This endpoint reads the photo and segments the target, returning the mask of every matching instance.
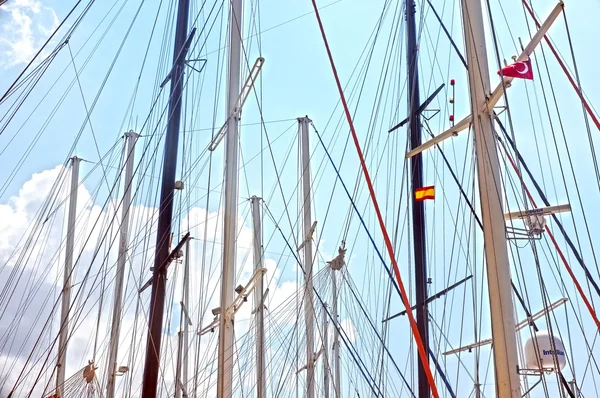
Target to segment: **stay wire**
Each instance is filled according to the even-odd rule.
[[[375,334],[385,351],[401,378],[413,397],[415,397],[414,393],[399,367],[394,359],[385,342],[381,336],[379,332],[373,323],[364,307],[353,286],[354,284],[349,274],[345,273],[343,276],[350,291],[357,304],[358,304],[362,314]]]
[[[556,215],[552,213],[552,217],[562,234],[567,244],[584,271],[586,278],[592,285],[599,296],[600,296],[600,288],[594,279],[581,256],[571,240],[562,224]],[[496,120],[505,138],[511,146],[520,161],[520,162],[545,206],[551,206],[551,205],[547,198],[528,167],[527,166],[523,158],[510,137],[506,132],[503,125],[497,120]],[[499,142],[502,142],[499,136]]]
[[[71,48],[70,43],[67,41],[67,45],[71,59],[71,63],[73,67],[75,75],[79,90],[86,114],[86,118],[84,122],[88,124],[91,132],[95,147],[99,160],[100,166],[102,169],[102,175],[107,188],[110,189],[110,184],[106,178],[107,172],[105,167],[102,161],[102,156],[99,147],[95,132],[91,120],[91,114],[87,104],[81,83],[80,77],[75,62]]]
[[[77,8],[83,0],[78,0],[65,17],[53,31],[29,62],[5,92],[0,99],[0,104],[2,103],[11,95],[17,84],[22,84],[21,79],[40,54],[43,52],[46,47],[52,40],[56,34],[62,27]],[[78,18],[78,22],[81,22],[82,18],[89,10],[95,0],[90,0],[89,4],[85,7],[83,14]],[[56,54],[54,51],[51,55],[53,60]],[[32,73],[36,71],[39,66],[34,69]],[[74,27],[78,26],[78,23],[75,23]],[[31,88],[32,90],[35,86],[35,83]],[[39,81],[39,77],[36,82]],[[70,29],[72,32],[73,28]]]
[[[333,317],[329,311],[325,309],[329,319],[335,326],[338,331],[341,332],[340,336],[352,358],[375,396],[383,396],[372,376],[356,350],[350,341],[346,332]],[[304,271],[301,261],[300,261],[289,242],[282,233],[282,237],[285,241],[288,248],[293,255],[299,267]],[[322,307],[325,307],[325,303],[317,290],[313,286],[313,292],[317,297]],[[374,390],[376,386],[378,391]]]
[[[589,117],[585,108],[585,101],[581,100],[582,111],[586,129],[591,154],[591,158],[596,176],[597,185],[600,192],[600,170],[597,158],[589,121]],[[574,49],[567,19],[565,11],[563,7],[562,14],[564,19],[566,32],[573,64],[573,69],[575,74],[575,78],[579,92],[583,92],[575,55]]]

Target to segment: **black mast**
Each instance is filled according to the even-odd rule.
[[[416,319],[419,332],[426,353],[429,353],[428,318],[426,302],[427,298],[427,275],[425,229],[424,208],[422,201],[416,201],[414,191],[423,186],[423,168],[421,153],[411,158],[410,164],[411,170],[411,187],[414,254],[415,279],[416,287],[416,303],[424,303],[416,306]],[[415,20],[416,8],[414,0],[405,0],[407,39],[408,90],[409,128],[411,150],[421,145],[421,128],[419,106],[420,106],[418,68],[418,50],[416,36],[416,24]],[[419,359],[418,368],[418,398],[430,398],[430,386],[422,363]]]
[[[173,206],[180,122],[182,104],[181,100],[183,89],[183,75],[186,51],[186,41],[188,25],[189,0],[179,0],[172,69],[170,73],[170,91],[168,121],[165,143],[162,179],[155,258],[153,270],[147,345],[143,378],[142,398],[155,398],[157,392],[160,363],[160,349],[162,333],[167,267],[169,259],[169,250],[172,225]]]

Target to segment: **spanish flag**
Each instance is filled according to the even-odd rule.
[[[435,198],[434,186],[425,186],[427,187],[417,188],[415,191],[415,200],[417,201],[432,200]]]

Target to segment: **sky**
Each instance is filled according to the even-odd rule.
[[[96,4],[71,40],[61,51],[43,80],[0,138],[1,152],[0,187],[0,207],[10,222],[0,233],[0,248],[6,257],[36,214],[67,158],[73,153],[71,143],[80,134],[74,153],[93,163],[114,146],[120,144],[123,131],[142,128],[155,94],[155,87],[164,78],[170,53],[164,59],[157,45],[149,51],[143,75],[140,71],[157,4],[147,4],[142,7],[131,32],[127,31],[140,3],[131,1],[115,1]],[[270,138],[283,135],[274,147],[286,195],[294,196],[297,173],[293,159],[287,162],[285,155],[295,142],[294,118],[308,114],[330,145],[334,160],[341,160],[347,131],[338,104],[338,96],[310,1],[281,2],[261,1],[260,52],[264,59],[261,108],[265,122],[285,120],[267,125]],[[389,226],[394,224],[393,204],[400,194],[393,184],[401,184],[401,175],[386,176],[385,171],[401,159],[404,140],[382,136],[387,126],[404,117],[404,66],[394,67],[389,86],[379,118],[373,112],[388,40],[381,38],[373,53],[372,66],[366,76],[359,104],[356,92],[349,97],[356,124],[363,140],[369,130],[379,135],[368,150],[370,170],[376,169],[376,184]],[[0,7],[0,89],[7,89],[47,37],[69,11],[74,2],[14,0]],[[327,34],[342,82],[349,82],[348,91],[358,79],[352,73],[356,64],[365,61],[361,52],[367,43],[383,6],[383,1],[344,0],[319,2]],[[558,179],[559,188],[548,196],[555,202],[576,201],[572,179],[567,175],[569,189],[561,189],[558,166],[536,152],[539,137],[550,131],[536,75],[535,83],[515,81],[509,93],[512,120],[520,149],[549,192],[552,179]],[[580,104],[549,51],[545,51],[562,119],[552,114],[555,129],[561,122],[568,136],[570,152],[588,222],[598,215],[594,204],[599,193],[595,183],[580,183],[594,177]],[[434,292],[463,276],[451,263],[460,261],[450,255],[452,215],[467,217],[464,209],[456,210],[457,189],[438,175],[439,157],[426,155],[426,181],[444,187],[450,200],[437,200],[428,210],[429,261],[441,269],[432,272]],[[429,10],[421,38],[421,98],[451,78],[457,79],[455,116],[458,120],[469,111],[465,72]],[[211,126],[221,127],[224,119],[223,94],[217,99],[218,109],[214,110],[214,78],[221,70],[223,56],[218,39],[212,36],[198,57],[209,59],[202,75],[193,75],[192,85],[205,85],[207,94],[188,98],[199,106],[186,115],[190,134],[181,140],[195,146],[187,152],[190,162],[207,141]],[[240,198],[256,194],[273,199],[268,206],[277,217],[285,213],[277,191],[269,156],[259,157],[261,128],[252,124],[261,120],[253,97],[244,110],[241,135],[243,164]],[[600,102],[600,87],[595,79],[597,59],[594,49],[599,30],[594,18],[600,10],[598,1],[566,1],[566,13],[583,88],[592,105]],[[340,227],[325,227],[344,220],[349,204],[338,186],[334,197],[327,182],[335,179],[315,136],[311,136],[315,162],[315,219],[319,220],[319,250],[323,258],[331,258],[339,246]],[[491,2],[501,58],[507,60],[518,51],[518,36],[526,43],[527,29],[519,0]],[[353,277],[364,296],[370,298],[374,275],[385,275],[361,228],[354,219],[350,235],[354,235],[350,258],[370,266],[353,268]],[[82,206],[91,221],[100,214],[108,191],[99,177],[98,164],[82,163],[82,176],[90,176],[80,189],[86,190]],[[435,5],[462,50],[460,18],[457,1],[435,1]],[[295,286],[295,268],[288,255],[285,267],[281,256],[269,258],[280,290],[291,291]],[[459,176],[469,172],[470,159],[461,164],[467,138],[466,133],[444,146],[452,154]],[[449,89],[448,84],[432,106],[442,110],[430,123],[435,134],[447,127]],[[561,16],[549,33],[572,69],[564,21]],[[362,184],[358,204],[382,251],[381,239]],[[206,205],[201,189],[190,197],[198,214],[208,211],[219,218],[220,206],[217,198]],[[353,188],[359,166],[350,146],[342,171],[343,179]],[[249,248],[251,236],[247,202],[240,206],[240,222],[245,239],[239,246]],[[409,245],[405,237],[398,249],[407,281],[411,280]],[[488,54],[492,87],[498,82],[496,54],[490,44]],[[195,186],[204,187],[209,174],[196,169],[188,179]],[[543,18],[555,4],[551,1],[533,1],[537,14]],[[133,201],[140,209],[153,207],[157,199],[140,195]],[[593,259],[592,247],[581,234],[579,247],[586,259]],[[399,340],[410,344],[406,320],[396,326]],[[215,165],[210,175],[220,181],[222,154],[215,152]],[[104,87],[102,79],[117,51],[120,57]],[[88,124],[85,115],[99,89],[103,89]],[[55,224],[54,253],[60,246],[61,217]],[[238,250],[240,268],[248,267],[249,250]],[[470,256],[481,259],[481,249],[460,254],[467,264]],[[281,254],[284,242],[275,238],[268,247]],[[155,41],[162,36],[166,18],[159,19]],[[156,170],[161,163],[145,158],[147,170]],[[78,83],[74,79],[71,53],[80,71]],[[584,215],[579,205],[574,220],[582,227]],[[248,53],[256,54],[258,41],[250,39]],[[404,56],[395,48],[394,61],[401,66]],[[540,298],[531,298],[534,312],[542,307]],[[510,206],[518,206],[521,200],[513,193],[509,199]],[[482,339],[490,335],[482,315]],[[381,313],[379,300],[364,298]],[[134,107],[129,102],[141,76]],[[600,236],[590,221],[592,243]],[[594,327],[587,313],[583,310],[583,324]],[[455,341],[467,342],[469,336],[453,335]],[[153,178],[143,180],[145,195]],[[59,275],[56,271],[47,278],[55,284]],[[557,299],[561,289],[553,289],[551,301]],[[527,269],[523,282],[536,274]],[[64,101],[59,96],[73,83]],[[402,351],[401,344],[392,344],[394,352]],[[392,312],[401,308],[396,297]],[[178,325],[178,317],[173,314],[172,327]],[[120,51],[119,42],[127,35],[127,40]],[[449,370],[459,366],[450,359]],[[564,157],[565,144],[557,143]],[[101,19],[107,13],[116,21]],[[3,115],[9,104],[0,104]],[[533,261],[530,254],[520,261]],[[262,179],[256,170],[264,167]],[[433,313],[438,316],[441,307],[434,308]],[[85,357],[87,351],[71,355]],[[382,32],[389,35],[390,23]],[[119,150],[112,153],[113,165]],[[180,226],[188,221],[181,215]],[[109,181],[117,175],[111,170]],[[92,47],[102,37],[100,46]],[[592,125],[592,135],[599,133]],[[464,240],[463,248],[472,244]],[[135,266],[142,267],[147,258]]]

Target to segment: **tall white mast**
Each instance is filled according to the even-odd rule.
[[[338,327],[339,323],[338,316],[338,308],[337,303],[338,295],[337,290],[336,271],[332,268],[333,312],[334,325],[333,348],[334,378],[334,384],[335,398],[341,398],[341,372],[340,367],[339,344],[339,331]]]
[[[218,370],[217,381],[217,398],[228,398],[232,397],[233,361],[233,343],[234,331],[233,316],[228,314],[228,308],[232,305],[235,279],[237,219],[238,208],[237,204],[238,198],[239,172],[238,124],[240,117],[240,109],[235,109],[240,92],[241,40],[242,18],[242,0],[230,0],[229,26],[230,38],[229,46],[228,91],[226,112],[234,112],[227,122],[225,156],[225,189],[223,228],[224,233],[223,242],[221,295],[220,307],[221,311],[219,322]]]
[[[488,99],[491,93],[481,0],[462,0],[463,27],[466,45],[472,114],[482,218],[484,234],[489,296],[491,312],[494,359],[496,382],[496,396],[504,398],[520,398],[520,381],[518,371],[518,360],[509,263],[502,201],[502,186],[499,170],[499,164],[491,114],[492,109],[488,107]]]
[[[312,232],[313,234],[311,207],[311,184],[309,135],[308,135],[310,119],[306,116],[298,119],[301,127],[300,134],[302,161],[303,198],[302,204],[304,219],[304,241],[303,245],[304,249],[305,285],[304,300],[306,328],[306,343],[307,361],[306,365],[307,375],[307,391],[306,398],[314,398],[314,317],[313,294],[313,283],[312,279],[313,273]]]
[[[184,269],[183,282],[183,286],[180,317],[180,330],[178,334],[178,344],[177,363],[175,385],[175,398],[181,398],[183,393],[183,398],[187,398],[188,378],[188,353],[189,327],[191,323],[188,311],[189,295],[189,283],[190,239],[187,239],[185,245]]]
[[[324,303],[322,314],[322,324],[323,332],[322,330],[323,350],[323,378],[324,398],[329,398],[329,376],[330,370],[329,366],[328,343],[328,333],[327,310],[327,305],[328,304]]]
[[[61,318],[57,366],[56,393],[59,397],[63,397],[63,385],[65,380],[67,347],[69,330],[69,318],[71,287],[71,277],[73,270],[74,238],[76,217],[77,199],[77,194],[79,182],[79,166],[81,159],[75,156],[71,158],[71,173],[70,194],[67,227],[66,245],[64,274],[62,298],[61,309]]]
[[[266,373],[265,350],[264,343],[265,339],[264,330],[264,289],[263,278],[261,277],[254,291],[254,297],[256,316],[257,333],[256,348],[257,394],[257,398],[264,398],[267,392],[266,379]],[[260,209],[260,198],[253,196],[251,199],[253,226],[254,233],[253,238],[254,260],[254,273],[263,268],[262,243]]]
[[[184,322],[183,337],[183,348],[182,363],[183,361],[181,384],[184,392],[183,397],[187,398],[188,382],[189,344],[189,326],[191,326],[191,322],[188,311],[189,297],[189,272],[190,250],[189,244],[191,239],[187,239],[186,244],[184,278],[184,287],[182,308],[183,308],[186,316],[187,322]]]
[[[126,164],[124,186],[124,193],[122,201],[122,214],[119,235],[119,248],[115,284],[114,304],[113,307],[108,366],[107,398],[114,398],[115,386],[117,367],[117,358],[119,342],[121,321],[123,289],[129,232],[129,214],[131,198],[131,192],[133,177],[133,171],[135,152],[134,148],[139,135],[132,131],[130,131],[125,134],[125,140],[126,152],[125,154]]]

